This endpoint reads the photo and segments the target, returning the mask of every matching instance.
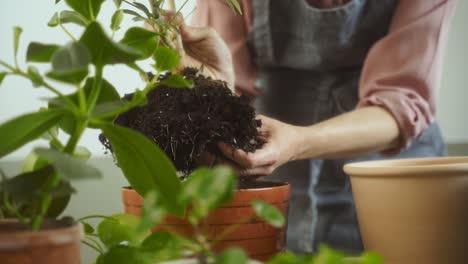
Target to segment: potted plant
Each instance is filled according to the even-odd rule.
[[[148,88],[148,92],[143,95],[136,93],[126,95],[124,99],[128,106],[126,110],[112,113],[117,117],[113,123],[142,133],[163,151],[174,165],[161,166],[162,161],[158,161],[145,155],[139,163],[125,164],[121,161],[123,155],[137,156],[129,150],[136,147],[133,142],[123,142],[120,134],[104,129],[101,140],[112,153],[129,181],[131,188],[123,188],[122,192],[126,213],[140,215],[143,204],[143,196],[149,189],[160,188],[166,197],[180,201],[178,194],[179,185],[163,186],[165,176],[186,178],[206,152],[221,158],[217,145],[221,141],[247,151],[254,151],[262,146],[262,139],[257,129],[261,124],[255,117],[255,111],[247,98],[235,96],[225,81],[210,78],[207,71],[203,71],[204,65],[190,64],[199,68],[188,68],[180,63],[183,50],[177,36],[178,32],[177,21],[178,11],[165,16],[162,6],[164,1],[150,1],[151,9],[137,2],[122,1],[133,10],[121,11],[133,16],[134,20],[145,22],[147,28],[153,31],[147,34],[156,34],[160,40],[148,47],[147,57],[154,60],[154,69],[149,74],[144,70],[139,70]],[[222,238],[216,249],[220,252],[233,245],[244,248],[253,257],[264,260],[285,249],[286,227],[273,228],[260,221],[252,220],[253,212],[251,203],[258,198],[275,206],[287,216],[290,188],[288,183],[260,182],[246,182],[242,181],[231,202],[208,215],[199,225],[205,227],[209,240]],[[195,231],[188,215],[174,209],[184,207],[173,204],[173,214],[168,216],[159,228],[174,229],[187,235],[195,236]],[[142,170],[137,173],[126,166],[131,166],[136,169],[144,168],[145,162],[157,171],[150,174],[146,171]],[[236,12],[240,11],[237,1],[227,1]],[[230,224],[236,224],[236,229],[228,233],[222,233]],[[134,101],[143,98],[147,101],[136,105]],[[197,204],[188,204],[193,211]],[[135,63],[132,67],[140,68]]]
[[[182,184],[171,162],[158,147],[143,135],[133,130],[113,124],[115,117],[136,107],[144,105],[150,92],[159,86],[184,88],[191,86],[191,82],[172,69],[177,68],[179,56],[169,45],[159,45],[168,41],[169,31],[175,27],[161,19],[162,1],[151,1],[153,12],[149,12],[145,6],[136,2],[130,4],[143,11],[151,25],[159,27],[156,33],[140,27],[134,27],[127,30],[123,39],[117,42],[107,35],[102,25],[96,20],[103,0],[91,1],[65,0],[70,9],[54,14],[48,26],[61,28],[70,38],[70,43],[64,45],[48,44],[33,42],[29,44],[26,57],[28,64],[27,69],[22,69],[15,58],[14,65],[0,61],[5,71],[0,72],[0,80],[15,75],[30,79],[34,87],[43,87],[55,95],[48,99],[48,104],[38,112],[21,115],[0,125],[0,136],[3,140],[0,144],[0,158],[43,135],[49,139],[49,148],[36,148],[26,159],[24,172],[12,178],[5,178],[1,185],[3,217],[14,217],[17,228],[13,228],[10,220],[5,221],[1,239],[8,242],[14,237],[26,236],[29,241],[41,241],[38,245],[32,244],[24,249],[23,256],[9,247],[2,247],[2,254],[11,257],[13,262],[24,256],[51,263],[65,260],[54,253],[36,256],[36,246],[44,247],[43,242],[47,244],[49,239],[37,236],[49,231],[55,236],[54,224],[63,227],[55,219],[65,207],[73,190],[68,181],[72,179],[99,177],[99,172],[85,163],[88,153],[78,146],[78,142],[86,129],[101,129],[112,144],[112,150],[120,167],[134,189],[142,196],[153,190],[158,190],[166,207],[171,215],[183,217],[187,203],[181,202],[179,196]],[[147,79],[144,90],[136,90],[130,100],[122,100],[111,83],[103,78],[105,67],[114,64],[125,64]],[[74,221],[64,220],[74,231],[73,246],[66,245],[74,252],[70,254],[70,263],[79,262],[77,243],[79,228]],[[135,15],[135,20],[146,19],[133,11],[118,9],[112,18],[111,29],[115,32],[119,27],[124,13]],[[156,76],[149,77],[135,62],[154,56]],[[83,33],[78,38],[65,29],[68,22],[84,27]],[[58,81],[76,91],[66,94],[51,84],[49,80]],[[33,63],[51,63],[51,70],[44,74],[38,71]],[[18,53],[19,41],[22,29],[15,28],[14,54]],[[59,131],[69,136],[66,142],[62,142],[58,137]],[[234,8],[239,7],[236,1],[227,1]],[[26,231],[25,226],[30,226],[32,232]],[[115,1],[118,8],[122,1]],[[164,72],[171,72],[161,79]],[[226,88],[224,82],[217,82],[222,86]],[[236,98],[227,95],[231,100]]]
[[[98,238],[99,242],[93,247],[99,254],[95,264],[158,263],[174,264],[179,263],[213,263],[224,264],[231,263],[242,264],[259,262],[251,259],[242,248],[232,247],[220,252],[217,248],[221,240],[211,239],[199,222],[231,200],[235,193],[236,178],[233,172],[227,167],[215,167],[211,169],[203,168],[195,170],[183,186],[179,195],[182,200],[198,206],[189,213],[190,225],[196,231],[196,236],[180,233],[178,228],[159,230],[160,226],[165,224],[164,220],[168,211],[163,202],[161,194],[157,190],[148,192],[144,199],[139,217],[127,214],[120,214],[104,218],[95,229],[88,224],[86,218],[82,220],[88,237]],[[316,255],[297,255],[288,252],[275,255],[266,263],[277,264],[382,264],[381,258],[375,254],[367,253],[358,258],[348,258],[343,254],[322,246]],[[260,200],[254,200],[252,218],[263,219],[265,223],[277,227],[281,227],[286,223],[283,214],[274,207]],[[224,229],[225,234],[238,228],[235,223]]]

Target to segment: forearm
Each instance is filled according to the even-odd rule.
[[[390,149],[398,145],[400,137],[398,125],[392,115],[384,109],[380,107],[365,107],[338,116],[311,126],[298,128],[297,142],[294,144],[297,150],[294,159],[312,159],[316,158],[325,159],[330,159],[347,158]]]

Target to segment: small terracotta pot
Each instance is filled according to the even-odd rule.
[[[245,189],[241,189],[235,192],[233,199],[230,203],[212,212],[204,221],[202,225],[203,232],[207,235],[209,240],[218,240],[219,236],[227,229],[237,224],[238,226],[220,239],[214,246],[214,250],[218,252],[230,247],[241,247],[248,253],[251,258],[257,259],[263,261],[284,250],[286,238],[286,227],[282,228],[276,228],[272,227],[263,221],[254,217],[255,214],[251,206],[252,200],[261,200],[270,203],[281,211],[287,219],[290,193],[290,185],[285,183],[267,182],[258,182],[256,188]],[[166,230],[190,237],[194,235],[194,230],[187,220],[168,215],[162,225],[154,227],[154,231]],[[126,188],[122,188],[122,195],[126,213],[139,216],[141,215],[141,209],[143,202],[143,198],[132,189]],[[247,221],[251,216],[253,220]]]
[[[384,257],[385,263],[394,264],[440,264],[444,263],[459,264],[468,262],[468,157],[451,157],[447,158],[435,158],[377,161],[348,164],[343,168],[350,176],[360,229],[366,250],[376,251]]]
[[[46,220],[43,224],[41,231],[33,232],[27,227],[18,222],[16,219],[2,219],[0,222],[0,264],[80,264],[80,242],[83,233],[81,225],[77,223],[71,224],[67,221],[57,220]]]

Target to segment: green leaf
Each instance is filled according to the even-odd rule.
[[[123,0],[113,0],[113,1],[117,8],[120,8],[122,1]]]
[[[177,198],[181,188],[181,183],[174,167],[174,166],[161,149],[143,135],[133,130],[111,124],[106,124],[101,127],[112,146],[113,152],[119,165],[130,184],[138,193],[144,197],[150,190],[156,190],[160,193],[164,205],[171,213],[183,217],[185,209],[184,206],[178,203]]]
[[[73,157],[74,157],[80,160],[85,161],[89,160],[92,154],[86,147],[81,146],[77,146],[75,149],[75,150],[73,153]]]
[[[128,30],[125,34],[124,38],[120,42],[136,50],[140,51],[142,55],[139,59],[145,59],[150,57],[156,49],[159,39],[155,32],[149,31],[140,27],[133,27]]]
[[[314,261],[317,263],[342,263],[345,261],[343,260],[345,256],[340,252],[334,250],[325,246],[321,245],[319,248],[318,254],[315,256]]]
[[[194,86],[193,85],[192,81],[185,79],[182,75],[178,74],[171,74],[168,78],[162,81],[161,83],[170,87],[177,88],[191,88]]]
[[[136,234],[135,230],[139,223],[139,218],[135,216],[131,215],[123,214],[117,214],[105,219],[99,224],[97,229],[97,233],[101,241],[108,247],[114,246],[119,244],[122,242],[127,241],[131,243],[137,240]]]
[[[89,24],[80,40],[80,42],[87,46],[91,54],[92,62],[97,66],[103,66],[107,64],[125,63],[129,63],[133,62],[143,55],[139,51],[120,43],[113,42],[105,33],[101,26],[97,22],[93,22]]]
[[[68,5],[74,10],[86,18],[92,21],[94,21],[98,15],[102,4],[105,0],[65,0]]]
[[[182,191],[179,197],[182,203],[191,203],[193,206],[190,212],[189,219],[192,224],[197,224],[200,219],[207,216],[210,211],[223,205],[231,199],[235,188],[235,174],[229,167],[219,166],[212,169],[204,168],[200,168],[193,172],[183,186]]]
[[[63,114],[62,110],[47,110],[24,115],[20,116],[8,121],[0,126],[0,150],[0,158],[17,149],[27,143],[39,137],[49,129],[58,123]]]
[[[163,71],[169,71],[175,68],[179,63],[180,58],[177,52],[169,48],[164,46],[160,46],[155,50],[154,54],[154,58],[156,62],[155,68],[160,72]]]
[[[48,160],[56,170],[60,177],[71,179],[81,179],[100,178],[102,177],[101,172],[97,169],[90,166],[85,162],[67,154],[53,149],[37,148],[33,151],[40,156]]]
[[[384,262],[382,257],[376,253],[371,252],[367,252],[363,254],[360,259],[360,264],[383,264]]]
[[[215,264],[244,264],[248,263],[248,256],[245,252],[245,251],[239,248],[231,248],[226,250],[221,254],[221,255],[216,258]]]
[[[82,226],[83,224],[85,234],[93,234],[95,230],[90,224],[84,221],[81,221]]]
[[[60,49],[60,45],[44,44],[36,42],[31,42],[28,47],[27,51],[26,60],[29,62],[50,62],[55,52]]]
[[[116,31],[120,29],[120,26],[123,20],[124,16],[124,14],[122,10],[116,10],[116,11],[113,15],[111,20],[111,24],[110,28],[114,31]]]
[[[259,200],[252,201],[252,205],[258,217],[259,217],[265,220],[266,222],[275,227],[283,227],[285,224],[285,219],[282,213],[276,208],[269,204]]]
[[[16,27],[18,26],[14,27],[14,55],[16,59],[19,47],[20,38],[23,31],[24,30],[20,27]]]
[[[97,116],[110,109],[111,105],[108,104],[114,103],[116,104],[120,101],[120,97],[114,86],[110,83],[107,80],[103,79],[101,85],[102,85],[101,92],[98,97],[96,106],[92,115]],[[73,133],[75,126],[76,121],[74,116],[70,113],[66,113],[60,121],[59,126],[63,131],[69,134]],[[94,78],[88,78],[83,88],[87,100],[90,95],[93,87]],[[49,108],[54,108],[61,107],[63,104],[62,99],[56,97],[49,100]],[[78,93],[68,94],[67,97],[78,106]]]
[[[46,166],[31,172],[23,173],[0,183],[0,202],[5,194],[7,194],[9,200],[20,212],[26,216],[30,216],[34,214],[39,206],[39,196],[46,186],[50,179],[55,173],[52,166]],[[69,183],[62,180],[58,185],[51,190],[48,191],[53,198],[46,215],[49,217],[57,217],[66,207],[74,190]]]
[[[133,2],[133,6],[140,10],[144,12],[147,17],[150,18],[152,17],[152,14],[145,5],[142,4],[137,2]]]
[[[55,4],[59,3],[61,0],[55,0]]]
[[[141,252],[138,248],[122,245],[118,245],[113,247],[107,252],[99,257],[96,264],[127,264],[131,263],[140,264],[149,264],[153,262],[150,259],[146,254]]]
[[[234,13],[237,14],[237,13],[241,15],[242,15],[242,10],[240,5],[238,1],[239,0],[226,0],[227,3]]]
[[[144,20],[146,19],[138,13],[132,10],[126,9],[122,9],[125,14],[133,15],[134,17]]]
[[[43,83],[43,78],[36,67],[32,66],[28,66],[27,73],[29,77],[32,82],[34,87],[40,87]]]
[[[165,216],[166,216],[167,210],[165,209],[160,196],[158,192],[151,190],[146,195],[144,198],[144,204],[143,204],[141,220],[140,224],[138,227],[138,232],[146,232],[151,230],[151,228],[160,223],[161,223]]]
[[[0,85],[1,85],[3,81],[7,74],[7,72],[0,72]]]
[[[88,66],[90,62],[90,57],[87,48],[82,44],[77,42],[73,42],[63,47],[57,51],[54,55],[52,59],[52,71],[47,74],[48,77],[64,82],[77,84],[81,82],[88,74]]]
[[[141,246],[141,250],[151,255],[153,263],[158,263],[162,261],[177,259],[181,257],[183,253],[184,249],[184,240],[167,231],[159,231],[148,236],[143,242]]]
[[[56,27],[60,24],[65,24],[70,23],[77,24],[75,25],[86,27],[89,23],[90,21],[86,18],[84,17],[80,14],[74,11],[65,10],[59,13],[61,14],[55,13],[48,23],[48,26],[52,27]]]

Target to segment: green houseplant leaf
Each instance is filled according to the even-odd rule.
[[[14,55],[16,59],[18,51],[19,48],[20,38],[23,31],[24,30],[20,27],[14,27]]]
[[[191,88],[193,85],[192,81],[185,79],[182,75],[178,74],[171,74],[168,78],[162,81],[161,83],[166,85],[170,87],[177,88]]]
[[[217,208],[230,200],[233,194],[235,186],[235,175],[231,168],[220,166],[212,169],[202,168],[195,170],[190,176],[186,182],[184,182],[182,191],[179,197],[182,203],[189,203],[193,205],[189,215],[189,219],[192,224],[197,224],[200,219],[207,216],[210,210]]]
[[[105,219],[99,224],[97,229],[97,233],[99,237],[104,244],[109,247],[117,245],[123,241],[127,241],[131,243],[137,240],[135,231],[139,223],[139,218],[135,216],[126,214],[117,214]]]
[[[161,149],[143,135],[133,130],[111,124],[108,124],[100,126],[104,133],[111,143],[113,151],[119,165],[130,184],[138,193],[144,197],[150,190],[156,190],[160,193],[164,205],[169,212],[178,216],[183,216],[185,211],[184,206],[179,203],[176,198],[181,188],[181,183],[173,165]]]
[[[36,42],[31,42],[28,47],[27,51],[26,60],[29,62],[50,62],[55,52],[60,49],[60,45],[48,44],[44,44]]]
[[[114,42],[108,37],[103,29],[100,24],[96,22],[91,22],[87,27],[80,40],[80,42],[87,46],[90,52],[92,61],[94,65],[102,67],[107,64],[125,63],[129,63],[133,62],[142,56],[141,52],[125,45],[120,43]]]
[[[141,250],[151,255],[151,259],[153,263],[170,260],[176,259],[182,256],[184,248],[184,241],[182,238],[178,237],[171,233],[166,231],[159,231],[152,234],[146,238],[143,242],[141,246]]]
[[[46,166],[30,172],[23,173],[0,183],[0,202],[6,197],[8,198],[10,203],[15,205],[20,212],[25,215],[32,215],[35,209],[39,206],[38,201],[39,196],[48,182],[55,172],[52,166]],[[50,206],[46,214],[48,217],[56,217],[61,214],[66,207],[74,190],[67,181],[60,181],[60,183],[51,190],[49,192],[53,198]]]
[[[7,74],[6,72],[0,72],[0,85],[1,85],[3,81]]]
[[[48,160],[55,169],[60,177],[72,180],[81,179],[98,178],[102,177],[102,176],[99,170],[86,164],[83,160],[78,159],[63,152],[52,149],[38,148],[33,151],[40,156]]]
[[[9,140],[0,140],[0,158],[6,155],[27,143],[39,137],[49,129],[58,123],[64,112],[60,110],[47,110],[34,113],[23,115],[6,122],[0,126],[0,138]]]
[[[34,87],[40,87],[43,82],[43,78],[42,76],[39,72],[37,68],[33,66],[28,66],[28,68],[27,73],[30,79],[31,80]]]
[[[140,51],[141,55],[140,59],[145,59],[151,56],[155,50],[157,46],[159,39],[156,33],[139,27],[134,27],[127,30],[123,38],[120,42],[136,50]]]
[[[174,69],[179,63],[180,58],[176,51],[164,46],[160,46],[155,50],[154,54],[154,58],[156,62],[155,68],[160,72],[164,71],[168,71]]]
[[[81,26],[85,27],[89,24],[89,20],[78,13],[74,11],[65,10],[59,13],[55,13],[48,23],[48,26],[52,27],[56,27],[60,24],[64,24],[71,23]]]
[[[106,0],[65,0],[68,5],[74,10],[80,14],[84,17],[90,20],[95,20],[99,13],[102,3]]]
[[[88,66],[90,62],[90,57],[87,48],[82,43],[73,42],[60,49],[53,55],[52,62],[52,71],[47,74],[48,77],[61,81],[75,84],[79,83],[87,76],[88,72]]]
[[[244,264],[248,263],[248,257],[246,253],[242,249],[238,248],[231,248],[226,250],[221,254],[221,255],[216,258],[215,264]]]
[[[285,225],[285,219],[282,213],[276,208],[269,204],[262,201],[256,200],[252,202],[252,205],[257,215],[258,216],[266,221],[266,222],[275,227],[281,227]]]
[[[124,12],[121,10],[116,10],[116,11],[113,15],[111,19],[111,24],[110,28],[114,31],[117,31],[119,29],[124,17]]]

